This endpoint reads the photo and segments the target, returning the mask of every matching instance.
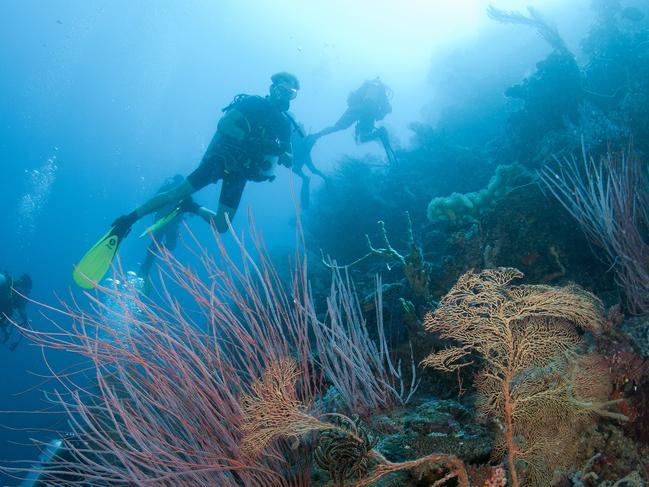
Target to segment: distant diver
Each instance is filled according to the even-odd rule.
[[[89,485],[82,482],[83,476],[73,468],[76,462],[75,452],[84,449],[89,457],[97,456],[97,453],[88,451],[88,446],[81,437],[68,433],[42,444],[40,453],[37,462],[26,470],[19,487],[45,487],[57,485]]]
[[[348,108],[334,125],[327,127],[312,135],[315,140],[329,134],[347,129],[355,123],[355,137],[357,144],[376,140],[382,144],[389,162],[392,164],[396,163],[396,155],[390,143],[388,133],[385,127],[376,127],[374,123],[381,120],[393,110],[389,101],[392,92],[378,77],[372,80],[365,81],[360,87],[349,94],[347,101]]]
[[[188,211],[197,211],[205,218],[210,218],[220,234],[228,230],[228,219],[233,220],[247,181],[272,181],[277,163],[289,167],[292,163],[291,132],[294,122],[287,112],[300,87],[298,79],[290,73],[280,72],[271,77],[272,82],[267,97],[240,94],[222,111],[226,114],[218,121],[217,130],[197,169],[187,176],[185,180],[170,190],[156,195],[131,213],[119,217],[112,224],[110,229],[84,256],[74,270],[73,279],[81,288],[92,289],[107,272],[121,242],[129,233],[133,224],[142,217],[169,205],[176,205],[175,212]],[[205,208],[198,209],[192,205],[185,207],[181,203],[195,192],[219,180],[223,181],[216,214]]]
[[[181,224],[183,220],[183,214],[187,212],[200,215],[209,220],[213,214],[209,209],[199,206],[190,196],[182,201],[180,205],[167,205],[161,208],[156,212],[153,225],[147,228],[141,236],[151,233],[154,238],[149,245],[139,271],[139,277],[143,278],[145,294],[148,294],[148,290],[150,286],[149,274],[155,259],[158,245],[164,245],[169,251],[173,251],[176,247]],[[167,178],[155,194],[157,195],[172,190],[184,181],[184,177],[178,173],[177,175]]]
[[[316,167],[312,160],[311,151],[317,139],[312,135],[305,135],[304,128],[300,125],[296,125],[293,130],[291,139],[293,151],[293,159],[292,172],[301,177],[300,207],[303,209],[308,209],[310,205],[310,176],[304,173],[305,166],[311,173],[320,177],[326,181],[327,177]]]
[[[12,321],[23,327],[28,326],[29,322],[26,312],[26,301],[25,297],[29,295],[32,289],[32,280],[26,273],[16,280],[6,271],[0,273],[0,330],[2,333],[2,343],[6,344],[9,340],[12,334],[14,328]],[[11,351],[15,350],[21,341],[23,336],[20,332],[18,339],[8,346]]]

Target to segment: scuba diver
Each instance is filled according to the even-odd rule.
[[[291,127],[295,123],[287,113],[291,102],[297,95],[300,86],[297,78],[290,73],[282,72],[272,75],[268,96],[239,95],[223,110],[224,116],[219,120],[216,132],[198,167],[178,185],[168,191],[158,194],[130,213],[117,218],[106,235],[88,251],[74,270],[73,277],[77,285],[88,289],[94,287],[108,270],[121,242],[129,233],[133,224],[142,217],[169,205],[177,205],[173,212],[198,211],[201,216],[210,218],[219,233],[225,233],[228,228],[228,221],[233,219],[247,181],[271,181],[275,178],[274,171],[278,163],[288,167],[292,165],[291,142]],[[210,184],[218,183],[219,179],[223,181],[216,214],[204,208],[199,209],[194,205],[183,204],[190,195]]]
[[[392,97],[392,92],[378,77],[372,80],[365,81],[359,88],[349,94],[347,102],[348,108],[334,125],[323,129],[311,136],[316,140],[323,136],[346,129],[355,123],[355,138],[357,143],[362,143],[374,140],[380,141],[383,146],[389,161],[392,164],[396,163],[396,155],[390,143],[386,127],[376,127],[375,122],[380,121],[393,110],[388,99]]]
[[[16,322],[19,326],[26,327],[29,322],[26,312],[26,296],[28,296],[32,288],[32,280],[27,274],[23,274],[19,279],[14,280],[8,272],[6,271],[0,273],[0,330],[3,334],[2,343],[7,343],[11,336],[13,328],[12,321]],[[22,334],[19,334],[18,339],[9,345],[9,350],[14,351],[22,340]]]
[[[301,209],[308,209],[309,205],[310,195],[309,197],[310,176],[304,173],[303,168],[308,168],[311,173],[320,177],[327,182],[327,177],[316,167],[312,160],[311,151],[313,146],[317,139],[312,135],[306,136],[304,132],[304,127],[300,124],[294,127],[291,139],[293,151],[293,158],[292,171],[302,179],[300,195]]]

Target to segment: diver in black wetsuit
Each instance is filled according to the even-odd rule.
[[[396,163],[396,155],[390,143],[386,127],[376,127],[375,122],[382,120],[388,114],[393,111],[389,101],[391,90],[377,78],[366,81],[357,89],[350,93],[347,100],[348,108],[334,125],[325,128],[310,136],[316,140],[326,135],[347,129],[355,123],[355,138],[357,143],[362,143],[374,140],[381,142],[390,163]]]
[[[29,323],[26,311],[26,301],[25,296],[28,296],[32,288],[32,280],[27,274],[23,274],[19,279],[14,280],[8,272],[5,271],[0,273],[0,332],[2,332],[2,343],[7,343],[11,336],[13,330],[12,321],[15,321],[19,326],[26,327]],[[11,351],[15,350],[22,339],[22,334],[19,334],[19,338],[8,346]]]
[[[293,130],[291,139],[293,152],[293,159],[292,172],[301,177],[300,205],[302,209],[308,209],[310,204],[310,176],[304,173],[305,166],[311,173],[320,177],[327,182],[327,177],[316,167],[312,160],[311,151],[316,139],[313,135],[305,135],[304,130],[302,125],[296,125]]]
[[[212,183],[222,180],[223,184],[216,213],[189,203],[183,210],[197,213],[206,219],[212,220],[220,233],[228,230],[227,218],[233,219],[247,181],[273,181],[275,166],[279,163],[288,167],[292,164],[291,139],[292,121],[287,113],[291,102],[297,95],[300,84],[294,75],[283,72],[271,76],[272,84],[266,97],[246,95],[238,95],[229,106],[224,109],[225,114],[220,120],[215,134],[198,168],[175,188],[157,195],[129,214],[121,216],[113,222],[113,234],[122,239],[138,219],[167,205],[178,204],[195,192]]]

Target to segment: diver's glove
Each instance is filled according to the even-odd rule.
[[[182,213],[188,212],[190,213],[197,214],[200,208],[200,205],[194,201],[191,196],[181,201],[179,208]]]
[[[126,237],[130,231],[132,226],[138,219],[137,211],[134,211],[126,215],[123,215],[117,218],[111,225],[113,229],[114,234],[122,238]]]

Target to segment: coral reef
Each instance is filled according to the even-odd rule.
[[[399,151],[398,165],[371,158],[343,160],[315,196],[304,225],[307,247],[316,256],[307,268],[304,248],[279,272],[269,261],[262,243],[253,236],[254,256],[235,238],[243,255],[231,259],[217,241],[218,258],[201,249],[192,249],[206,268],[193,270],[163,250],[161,303],[109,286],[99,292],[111,298],[117,309],[109,312],[103,300],[90,297],[93,311],[64,305],[59,318],[65,321],[56,335],[30,334],[41,345],[82,355],[92,363],[92,381],[72,382],[73,374],[59,373],[64,392],[48,396],[67,410],[73,435],[65,439],[62,456],[42,467],[50,484],[83,483],[111,485],[363,486],[385,487],[542,485],[598,487],[645,485],[649,472],[649,323],[647,316],[647,190],[646,155],[649,150],[649,34],[646,5],[613,0],[594,0],[595,19],[577,58],[569,51],[557,28],[533,8],[526,13],[487,10],[496,21],[532,26],[549,43],[552,52],[488,95],[481,88],[440,115],[440,120],[412,124],[412,145]],[[605,317],[603,303],[614,308]]]

